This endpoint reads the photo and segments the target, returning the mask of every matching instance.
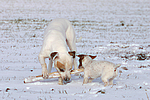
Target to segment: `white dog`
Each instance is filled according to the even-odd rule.
[[[105,85],[103,86],[108,86],[108,79],[109,81],[109,85],[113,85],[113,79],[118,75],[117,71],[117,68],[121,66],[122,65],[118,64],[116,65],[110,62],[106,61],[102,61],[92,60],[97,56],[86,55],[82,54],[77,56],[80,57],[79,62],[80,64],[79,66],[81,69],[81,65],[84,69],[84,79],[83,84],[87,84],[88,82],[92,82],[92,80],[101,76],[101,78]]]
[[[75,59],[76,47],[76,39],[75,32],[73,28],[71,23],[68,20],[64,19],[54,19],[48,26],[46,30],[45,31],[44,35],[44,39],[42,47],[38,57],[39,57],[39,61],[42,67],[42,74],[44,78],[46,78],[48,77],[48,73],[52,72],[51,71],[52,66],[53,62],[52,60],[54,60],[54,66],[57,70],[59,72],[60,76],[58,84],[62,85],[63,84],[63,80],[67,82],[68,81],[71,79],[71,75],[70,72],[72,68],[72,65],[74,65],[74,68],[77,69],[77,64]],[[48,71],[47,69],[47,66],[45,62],[45,58],[50,58],[48,67]],[[67,44],[71,51],[72,52],[68,52]],[[73,60],[72,62],[72,58],[73,56]]]

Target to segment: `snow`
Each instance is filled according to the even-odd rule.
[[[12,100],[25,100],[29,99],[40,100],[53,100],[57,99],[64,100],[89,100],[93,99],[97,100],[101,99],[106,100],[110,99],[117,100],[150,100],[150,4],[149,0],[77,0],[30,0],[1,0],[0,7],[0,100]],[[83,53],[97,55],[97,60],[104,60],[122,64],[122,66],[118,69],[119,75],[115,78],[113,86],[104,87],[104,85],[100,78],[96,79],[91,83],[84,85],[82,84],[83,80],[83,77],[76,76],[72,75],[72,81],[65,85],[58,85],[58,79],[56,78],[38,82],[25,84],[23,82],[26,77],[40,75],[42,70],[40,64],[38,60],[38,55],[40,51],[42,45],[44,29],[45,29],[50,21],[55,18],[66,18],[70,20],[74,28],[76,33],[76,37],[79,38],[82,36],[82,42],[76,43],[77,47],[77,53]],[[143,56],[144,60],[140,60],[143,53],[146,56]],[[53,72],[57,70],[53,68]],[[123,67],[127,68],[126,71]]]

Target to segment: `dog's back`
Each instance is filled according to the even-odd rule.
[[[72,41],[74,40],[74,41],[76,40],[75,35],[74,29],[73,28],[70,22],[66,19],[63,19],[59,18],[61,19],[56,19],[52,20],[46,29],[44,34],[44,38],[43,45],[41,51],[42,53],[42,51],[46,51],[45,54],[45,55],[49,55],[51,51],[52,52],[53,51],[64,52],[66,53],[68,51],[67,44],[69,44],[69,41],[68,43],[69,39],[66,37],[70,37],[71,42]],[[70,29],[71,27],[71,31]]]
[[[90,77],[96,78],[101,76],[102,74],[105,75],[107,74],[111,76],[115,75],[116,77],[117,73],[117,68],[121,66],[120,64],[114,65],[116,64],[107,61],[103,61],[93,60],[91,61],[90,61],[84,66],[85,70],[86,71],[87,71]]]
[[[66,37],[66,33],[69,27],[71,27],[71,23],[66,19],[63,19],[59,18],[61,19],[56,19],[52,20],[46,29],[44,34],[44,38],[51,33],[53,33],[50,31],[58,31],[56,32],[54,33],[60,33],[64,35],[64,37]]]
[[[114,69],[115,68],[115,64],[112,63],[107,61],[101,61],[93,60],[92,62],[87,64],[85,67],[85,71],[89,70],[87,71],[89,71],[89,76],[93,77],[97,78],[95,77],[99,77],[104,73],[109,72],[109,71]]]

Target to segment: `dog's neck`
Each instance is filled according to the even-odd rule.
[[[53,51],[56,51],[62,54],[63,52],[63,54],[67,54],[68,52],[68,50],[66,46],[62,44],[60,44],[60,47],[58,44],[54,45],[53,45],[52,49],[53,47]],[[58,47],[59,47],[59,48],[58,49]]]
[[[93,60],[91,57],[87,56],[85,56],[82,62],[83,67],[85,68],[88,64],[92,62]]]

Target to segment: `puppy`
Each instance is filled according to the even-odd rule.
[[[79,60],[79,64],[80,62],[79,66],[81,69],[81,65],[84,69],[84,79],[83,84],[87,84],[88,82],[92,82],[92,80],[101,76],[102,81],[104,82],[104,86],[113,85],[113,79],[118,75],[117,68],[121,66],[122,65],[118,64],[116,65],[110,62],[106,61],[102,61],[92,60],[97,56],[85,55],[81,54],[83,55],[76,55],[80,58]]]
[[[40,52],[38,57],[39,59],[39,61],[42,67],[42,74],[44,78],[47,78],[49,73],[51,72],[52,65],[54,59],[54,66],[57,70],[59,72],[60,76],[58,84],[62,85],[63,84],[63,80],[67,82],[68,81],[71,79],[71,76],[70,72],[72,68],[72,65],[74,65],[74,68],[77,69],[77,64],[75,59],[76,47],[76,39],[75,32],[73,28],[71,23],[66,19],[55,19],[53,20],[52,20],[45,31],[44,36],[43,44]],[[45,58],[49,58],[49,62],[48,69],[47,71],[47,66],[45,62]],[[67,44],[71,51],[69,53],[68,51]],[[73,62],[72,60],[73,57]]]

